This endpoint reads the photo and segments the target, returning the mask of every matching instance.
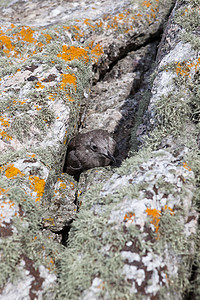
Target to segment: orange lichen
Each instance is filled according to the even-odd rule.
[[[67,188],[65,187],[67,187],[65,183],[62,182],[60,185],[60,188],[65,189]]]
[[[39,108],[38,105],[33,106],[35,107],[37,111],[41,110],[40,106]]]
[[[11,136],[6,132],[4,130],[0,129],[0,135],[1,135],[3,139],[10,140],[12,140],[12,136]]]
[[[194,62],[189,62],[191,61],[187,62],[177,62],[176,65],[177,65],[175,70],[177,75],[186,76],[190,77],[190,73],[193,67],[195,69],[195,73],[198,69],[200,64],[200,58],[199,58]]]
[[[15,204],[15,203],[10,200],[5,200],[1,202],[1,206],[0,207],[3,209],[9,205],[9,208],[13,208]],[[3,215],[4,214],[1,214],[1,218]]]
[[[51,35],[50,34],[46,34],[42,33],[43,35],[43,37],[44,35],[46,39],[46,43],[49,44],[52,39]]]
[[[55,264],[54,260],[51,258],[50,257],[50,262],[49,260],[50,264]]]
[[[81,196],[82,192],[81,189],[79,192],[78,190],[78,196],[77,194],[78,197]]]
[[[151,217],[151,224],[153,224],[155,228],[155,232],[157,233],[156,239],[160,238],[159,237],[159,231],[158,233],[159,228],[159,224],[161,216],[162,213],[168,210],[170,211],[170,215],[174,215],[175,213],[172,208],[166,205],[160,210],[156,209],[152,209],[148,208],[146,210],[147,215]]]
[[[48,264],[47,269],[51,271],[51,272],[54,271],[55,271],[55,262],[53,258],[48,258],[47,263]],[[53,237],[48,237],[51,238]]]
[[[135,218],[135,213],[129,212],[130,213],[126,213],[124,217],[124,221],[128,221],[126,220],[133,222],[134,216]]]
[[[0,188],[0,195],[4,195],[2,194],[7,195],[7,192],[10,190],[8,189]]]
[[[183,166],[186,170],[191,171],[191,168],[189,168],[186,162],[183,162]]]
[[[63,74],[61,75],[62,77],[61,84],[60,82],[61,89],[65,89],[68,84],[73,85],[76,91],[76,78],[75,74]]]
[[[146,6],[147,8],[151,6],[151,5],[150,1],[143,1],[142,4],[142,6]]]
[[[57,56],[60,57],[66,61],[71,61],[75,59],[82,59],[88,62],[89,60],[88,54],[86,50],[82,48],[73,46],[70,47],[66,45],[63,45],[62,50],[62,54],[59,53]]]
[[[18,49],[19,44],[21,49],[26,47],[30,44],[32,45],[31,46],[27,48],[28,54],[27,52],[27,57],[29,57],[37,53],[37,50],[41,51],[41,49],[37,49],[38,47],[43,49],[44,45],[44,44],[38,41],[37,41],[36,37],[39,33],[37,31],[28,26],[23,26],[16,32],[11,33],[11,31],[14,27],[11,24],[11,29],[8,28],[5,32],[1,31],[0,32],[0,48],[3,48],[3,51],[8,57],[12,55],[12,56],[17,57],[21,56],[21,51],[16,49]],[[39,34],[43,35],[46,39],[46,44],[50,43],[52,37],[48,34],[42,32],[42,33]],[[8,31],[10,36],[5,35]],[[34,44],[35,45],[35,49],[33,49]],[[22,56],[21,59],[23,60]]]
[[[73,102],[75,100],[67,94],[66,96],[67,96],[68,101]]]
[[[4,47],[3,46],[7,48],[8,49],[3,49],[3,52],[6,54],[8,54],[15,49],[15,47],[12,43],[11,38],[4,35],[1,35],[0,38],[0,48]]]
[[[30,183],[30,187],[35,193],[36,191],[37,197],[35,201],[40,201],[41,198],[44,192],[45,184],[45,180],[43,179],[41,179],[37,176],[30,175],[29,178]]]
[[[157,209],[153,209],[147,208],[146,210],[147,216],[148,214],[151,218],[152,219],[151,222],[154,226],[155,227],[155,231],[157,232],[159,228],[159,224],[160,220],[161,211]]]
[[[70,26],[63,26],[63,29],[68,30],[70,29]]]
[[[105,288],[105,281],[101,281],[103,282],[101,283],[96,287],[102,290],[106,289]]]
[[[34,38],[33,37],[34,31],[29,27],[22,27],[21,31],[20,32],[16,34],[18,38],[30,43],[34,43],[38,41]]]
[[[80,30],[80,27],[76,26],[74,26],[72,27],[78,31]]]
[[[17,175],[24,176],[24,172],[23,174],[18,168],[14,167],[14,164],[9,164],[11,165],[8,165],[6,169],[5,174],[7,178],[13,178],[17,176]]]
[[[85,24],[92,28],[93,29],[96,27],[90,23],[89,20],[90,19],[85,19],[84,21],[84,25]]]
[[[45,88],[45,85],[43,85],[39,82],[37,82],[35,86],[35,88],[41,88],[41,89]]]
[[[93,47],[91,51],[92,57],[93,62],[97,62],[98,60],[98,56],[101,56],[103,53],[103,48],[100,44],[96,44],[95,47]]]
[[[98,27],[102,27],[103,26],[103,22],[100,20],[101,21],[96,21],[97,28]]]
[[[169,210],[171,212],[170,215],[174,215],[175,214],[174,210],[170,207],[166,205],[162,208],[162,212],[163,211]]]
[[[26,155],[30,158],[35,158],[36,156],[36,154],[28,154]]]
[[[72,26],[73,30],[74,28],[75,30],[74,38],[77,40],[81,40],[79,39],[84,36],[84,32],[82,31],[81,31],[80,27],[79,27],[75,25],[76,26]]]
[[[68,138],[67,130],[66,129],[63,140],[64,145],[66,145]]]
[[[9,121],[4,118],[5,117],[0,116],[0,121],[2,126],[5,127],[9,127],[10,125]]]
[[[48,218],[43,219],[44,223],[46,220],[46,222],[50,222],[52,226],[53,225],[54,226],[55,225],[54,218],[50,217]]]
[[[43,43],[39,42],[37,44],[38,47],[42,48],[44,45]]]
[[[70,185],[71,183],[73,190],[75,186],[73,182],[70,182]]]
[[[57,93],[50,93],[48,99],[54,101],[55,101],[55,98],[53,98],[57,96]]]

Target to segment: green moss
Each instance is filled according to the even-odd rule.
[[[175,21],[175,22],[181,26],[184,30],[181,35],[182,40],[185,42],[189,42],[195,50],[198,50],[200,46],[200,38],[198,37],[198,33],[200,21],[199,9],[200,1],[198,0],[190,0],[186,1],[192,6],[183,7],[176,12]]]
[[[4,178],[0,178],[1,186],[3,188],[9,189],[8,194],[9,199],[16,204],[20,204],[21,212],[25,212],[20,216],[13,217],[13,226],[18,230],[9,237],[3,238],[1,240],[1,254],[0,269],[1,267],[0,284],[2,288],[8,279],[12,281],[16,280],[20,275],[19,270],[18,272],[16,266],[20,261],[21,255],[24,254],[34,261],[34,266],[37,267],[42,264],[48,268],[50,266],[49,262],[50,258],[55,259],[58,251],[62,251],[62,246],[42,236],[40,229],[41,227],[41,221],[44,211],[41,205],[35,203],[32,198],[28,196],[22,188],[19,188],[23,183],[18,181],[23,179],[17,179],[7,180]]]
[[[0,0],[0,7],[7,7],[12,1],[13,0]]]
[[[13,122],[12,125],[8,131],[9,134],[16,137],[19,141],[23,142],[25,139],[30,137],[30,128],[32,124],[32,123],[29,116],[25,115],[25,116],[16,117]]]
[[[110,213],[124,197],[139,198],[139,193],[147,187],[143,184],[135,184],[131,189],[120,188],[111,195],[104,197],[100,196],[101,185],[95,186],[81,196],[83,203],[76,220],[73,224],[70,232],[70,236],[68,248],[63,252],[60,267],[60,272],[61,276],[59,280],[60,285],[58,299],[65,298],[78,299],[83,291],[90,287],[95,276],[101,278],[105,283],[104,290],[100,292],[102,298],[109,292],[109,299],[119,299],[121,296],[131,300],[133,296],[129,294],[128,287],[130,286],[117,270],[122,270],[123,266],[123,262],[119,254],[124,244],[128,239],[137,241],[140,246],[141,252],[145,249],[151,249],[156,253],[161,255],[165,252],[166,242],[169,246],[170,255],[180,255],[182,259],[179,268],[179,275],[175,279],[170,278],[171,284],[168,288],[163,287],[159,293],[161,299],[170,299],[176,299],[174,292],[188,291],[190,287],[188,279],[188,274],[191,268],[191,262],[189,258],[194,259],[194,253],[191,253],[191,243],[198,244],[196,236],[186,238],[184,232],[184,224],[179,221],[184,217],[184,211],[182,207],[177,208],[175,215],[171,214],[168,210],[162,213],[160,221],[160,239],[155,243],[144,243],[139,239],[140,235],[137,231],[136,227],[130,226],[124,235],[124,228],[119,226],[116,232],[106,221]],[[199,205],[199,180],[200,176],[199,153],[196,142],[199,128],[199,90],[198,85],[199,76],[197,71],[193,79],[184,78],[180,75],[174,80],[175,90],[167,96],[163,96],[156,102],[155,107],[156,125],[146,138],[144,147],[135,155],[123,162],[122,166],[116,172],[123,175],[138,171],[140,164],[147,161],[152,157],[157,156],[151,151],[159,149],[164,138],[171,136],[173,141],[178,141],[189,148],[189,152],[185,155],[183,159],[194,172],[196,177],[190,180],[193,186],[197,183],[194,200],[196,206]],[[176,198],[177,194],[183,201],[187,196],[184,187],[181,193],[177,191],[177,187],[172,184],[167,183],[161,178],[154,183],[161,191],[170,193]],[[109,256],[103,255],[100,249],[107,244],[113,244],[113,251],[109,250]],[[95,205],[100,205],[106,209],[100,216],[93,213],[92,209]],[[138,116],[139,120],[145,108],[141,106]],[[171,70],[175,72],[176,65],[171,63]],[[198,256],[196,259],[196,264],[200,265]],[[192,29],[192,24],[189,24],[187,28]],[[166,151],[173,151],[169,146]],[[191,132],[189,124],[194,128]],[[135,299],[140,298],[140,295],[136,295]],[[148,104],[149,95],[146,95],[147,101]],[[199,276],[196,282],[200,281]]]
[[[105,215],[94,215],[89,208],[95,203],[101,203],[102,206],[106,205],[106,216],[113,207],[113,202],[109,201],[108,197],[103,198],[99,196],[99,190],[100,186],[93,188],[87,194],[87,202],[85,200],[77,217],[77,220],[73,222],[71,231],[70,232],[70,238],[68,247],[62,254],[62,259],[60,263],[60,275],[59,284],[60,282],[59,292],[57,296],[58,299],[68,298],[69,299],[78,299],[80,293],[89,288],[94,277],[100,277],[105,283],[104,290],[101,291],[102,297],[105,296],[106,291],[110,291],[110,299],[115,299],[118,297],[122,297],[130,292],[128,290],[129,285],[125,281],[124,276],[116,271],[116,269],[122,269],[123,265],[123,261],[121,256],[118,251],[122,248],[127,240],[127,235],[124,235],[124,231],[123,226],[119,227],[117,231],[111,227],[114,225],[106,223]],[[112,249],[109,253],[104,255],[101,250],[103,246],[108,244],[112,245]],[[138,233],[138,229],[134,228],[135,237]],[[116,201],[120,201],[119,200],[116,195]],[[83,233],[87,231],[87,235]]]

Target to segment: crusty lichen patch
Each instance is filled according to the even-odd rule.
[[[160,239],[162,217],[168,213],[170,217],[179,219],[172,204],[165,203],[160,207],[145,207],[143,212],[147,220],[144,234],[140,236],[140,229],[133,225],[138,221],[140,214],[129,206],[123,211],[120,207],[116,213],[119,218],[119,224],[112,220],[112,215],[116,207],[122,201],[141,198],[148,183],[133,183],[132,179],[133,166],[137,166],[137,171],[142,163],[152,156],[150,151],[140,152],[136,158],[126,161],[119,170],[119,178],[124,175],[124,185],[119,185],[119,190],[113,193],[103,194],[112,184],[96,186],[79,198],[82,203],[80,213],[73,226],[69,248],[65,249],[42,235],[40,230],[45,211],[42,206],[45,191],[56,178],[54,168],[58,171],[63,151],[62,146],[70,135],[76,130],[80,104],[85,90],[87,92],[91,75],[91,65],[102,61],[107,56],[102,46],[94,41],[87,41],[87,37],[104,31],[111,32],[116,37],[123,35],[129,36],[137,26],[158,24],[160,11],[164,1],[141,1],[141,6],[136,13],[126,10],[116,15],[108,16],[97,21],[85,19],[80,22],[80,26],[70,24],[68,28],[61,26],[46,30],[12,25],[2,26],[0,33],[1,69],[0,81],[1,89],[1,123],[2,148],[8,152],[0,158],[2,163],[1,176],[2,194],[6,201],[4,207],[10,209],[8,224],[13,223],[12,234],[7,238],[2,240],[1,282],[2,287],[8,279],[14,280],[20,274],[13,272],[23,256],[29,262],[36,278],[37,272],[36,268],[42,264],[52,272],[60,272],[59,287],[56,291],[58,298],[77,299],[85,289],[85,299],[91,284],[104,296],[109,292],[109,299],[132,298],[130,287],[134,285],[131,274],[127,274],[127,270],[136,270],[127,263],[124,269],[124,259],[128,259],[126,251],[133,252],[135,248],[129,242],[133,239],[141,255]],[[158,276],[162,277],[163,286],[167,284],[165,262],[159,266],[158,255],[148,255],[142,262],[141,272],[136,272],[137,278],[135,286],[141,286],[142,280],[152,274],[156,275],[155,285],[159,283]],[[158,178],[156,187],[145,196],[149,197],[159,188],[164,190],[166,182]],[[155,272],[147,270],[147,259],[153,264],[157,263]],[[65,182],[58,181],[59,191],[64,192],[67,186]],[[168,186],[173,193],[176,186],[179,182],[176,176],[172,177],[176,182]],[[181,187],[189,184],[185,175],[180,179]],[[182,174],[190,171],[180,166]],[[27,150],[31,150],[29,156],[25,154]],[[147,296],[152,291],[146,290]],[[187,160],[189,168],[193,168]],[[159,243],[159,249],[163,249]]]
[[[198,35],[198,31],[200,18],[199,7],[200,3],[199,0],[195,1],[189,0],[187,4],[177,11],[176,15],[175,20],[176,23],[181,25],[184,29],[184,30],[181,35],[182,40],[185,42],[189,42],[196,51],[200,48],[200,38]]]
[[[146,148],[141,150],[133,157],[126,160],[113,176],[104,183],[92,187],[79,198],[82,203],[77,219],[73,224],[68,247],[63,255],[60,267],[61,274],[69,274],[60,278],[60,290],[57,298],[84,299],[94,298],[103,299],[148,299],[153,296],[163,299],[176,299],[183,296],[184,292],[190,289],[189,277],[191,265],[191,261],[195,256],[197,236],[197,223],[198,215],[195,210],[196,205],[199,205],[199,178],[200,171],[198,142],[199,126],[199,90],[198,86],[199,78],[199,58],[196,52],[195,55],[188,60],[175,61],[171,64],[170,71],[167,63],[157,72],[158,82],[164,71],[166,80],[171,80],[171,90],[167,90],[162,94],[154,89],[154,93],[157,97],[153,98],[150,107],[153,126],[152,131],[147,133],[144,144]],[[197,260],[199,265],[199,254]],[[148,5],[148,1],[144,2]]]
[[[193,238],[187,240],[184,234],[184,215],[187,215],[192,195],[190,191],[190,183],[193,179],[193,172],[183,164],[179,168],[171,155],[164,151],[149,154],[152,158],[145,163],[147,153],[143,152],[143,163],[139,161],[137,156],[127,160],[118,171],[106,183],[93,186],[79,198],[82,202],[78,218],[73,224],[70,233],[70,241],[63,258],[61,265],[61,274],[69,274],[60,278],[61,284],[59,298],[66,297],[72,299],[77,299],[83,291],[82,298],[87,299],[94,297],[113,299],[119,298],[125,295],[127,299],[144,297],[157,296],[162,292],[166,292],[175,289],[175,283],[169,286],[167,278],[174,278],[174,282],[177,280],[178,264],[175,260],[171,269],[168,260],[184,250],[185,255],[191,255],[191,242]],[[173,251],[166,249],[166,240],[171,246]],[[167,234],[168,225],[171,231]],[[134,165],[138,165],[139,169],[135,169]],[[161,254],[165,253],[166,257]]]

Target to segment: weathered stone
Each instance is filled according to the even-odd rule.
[[[75,202],[77,186],[77,182],[72,178],[63,173],[58,178],[54,188],[54,192],[53,196],[51,195],[50,199],[47,203],[48,209],[43,219],[43,223],[45,228],[49,228],[54,232],[61,232],[64,228],[70,224],[75,217],[77,209],[77,207],[74,202]]]
[[[155,63],[156,48],[161,38],[163,26],[173,6],[173,1],[96,1],[25,1],[19,0],[0,8],[1,23],[0,40],[0,87],[1,91],[0,108],[0,151],[0,198],[1,202],[0,225],[1,242],[0,261],[1,274],[0,279],[2,299],[28,298],[71,299],[182,299],[189,289],[190,264],[193,259],[200,265],[197,250],[197,217],[195,202],[199,194],[198,186],[200,169],[198,141],[199,131],[199,36],[198,26],[199,10],[196,1],[177,2],[162,37]],[[68,139],[78,131],[86,131],[97,128],[105,128],[114,133],[118,143],[119,161],[128,156],[119,168],[98,168],[84,172],[77,187],[68,175],[61,175]],[[136,137],[140,140],[141,149],[136,153],[128,153],[129,147],[136,151]],[[150,104],[140,127],[137,126],[149,100]],[[195,292],[197,299],[200,294],[197,284]]]

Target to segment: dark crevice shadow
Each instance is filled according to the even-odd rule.
[[[125,101],[120,110],[122,117],[117,126],[114,133],[114,138],[117,143],[117,150],[119,154],[116,158],[121,161],[127,158],[133,141],[132,136],[133,132],[136,132],[136,128],[142,121],[143,114],[147,108],[150,97],[150,94],[147,99],[143,97],[143,93],[147,93],[150,89],[151,85],[150,82],[150,78],[155,68],[155,62],[157,51],[157,47],[159,43],[159,39],[158,41],[153,41],[149,46],[145,56],[142,57],[139,62],[136,71],[139,75],[134,79],[132,87],[129,96]],[[137,152],[136,138],[134,147]]]
[[[108,69],[102,71],[100,74],[99,80],[93,82],[93,87],[99,81],[103,81],[106,75],[110,73],[120,60],[126,57],[130,52],[142,49],[144,47],[149,45],[149,51],[147,51],[145,56],[141,58],[136,69],[134,71],[140,75],[136,76],[133,82],[131,90],[129,96],[125,101],[121,108],[122,117],[117,126],[113,135],[114,138],[117,143],[115,157],[117,162],[114,168],[119,167],[122,161],[127,158],[131,147],[130,144],[132,133],[137,126],[140,120],[142,123],[142,116],[146,109],[148,104],[143,105],[143,92],[146,90],[150,90],[150,86],[149,79],[155,67],[155,64],[157,52],[157,48],[162,38],[164,24],[161,24],[159,28],[156,33],[152,35],[142,44],[137,45],[134,41],[125,47],[120,50],[120,55],[113,60],[110,64]],[[69,234],[72,224],[74,220],[73,220],[61,231],[62,237],[61,243],[67,247]],[[77,201],[77,194],[74,201],[77,206],[77,213],[79,209]],[[78,132],[82,125],[81,123],[81,115],[78,126]],[[66,167],[66,159],[64,162],[63,169],[67,168]],[[140,39],[144,33],[135,37]],[[140,110],[140,115],[137,115],[139,110]],[[79,177],[75,179],[79,182]],[[137,150],[137,145],[135,147]],[[93,71],[95,72],[95,68]],[[67,154],[67,148],[66,151]]]
[[[104,69],[101,70],[101,68],[100,68],[101,72],[97,81],[93,81],[92,83],[93,87],[97,82],[102,81],[103,81],[105,76],[111,71],[118,62],[126,57],[130,52],[139,50],[140,49],[148,45],[158,41],[160,42],[162,37],[163,31],[163,24],[161,24],[156,33],[153,34],[148,37],[150,38],[146,39],[143,43],[138,44],[134,42],[135,40],[131,43],[124,47],[118,50],[120,51],[119,55],[115,58],[113,59],[109,59],[112,61],[109,66],[108,68]],[[136,39],[141,38],[146,34],[142,33],[137,36],[135,36]],[[93,68],[93,72],[96,73],[97,66],[94,66]],[[108,57],[112,55],[110,54],[108,54]]]
[[[131,135],[134,127],[137,125],[136,118],[137,113],[139,109],[142,104],[143,99],[142,94],[143,90],[149,89],[149,78],[154,68],[155,60],[157,52],[157,47],[160,40],[156,40],[149,44],[149,48],[145,55],[140,60],[135,70],[136,74],[137,72],[141,75],[136,77],[133,82],[131,90],[129,96],[125,101],[121,108],[122,117],[113,135],[114,138],[117,143],[115,154],[116,161],[116,165],[111,167],[115,168],[120,166],[122,161],[127,158],[130,148]],[[69,234],[73,222],[73,219],[60,233],[62,237],[61,243],[67,247]],[[77,201],[77,194],[74,201],[77,207],[77,213],[79,209]],[[112,70],[115,65],[114,63],[109,70]],[[78,182],[80,177],[74,179]],[[66,161],[64,164],[64,170],[66,167]]]
[[[71,229],[71,224],[73,223],[73,219],[69,224],[64,227],[64,229],[59,233],[62,235],[61,244],[66,247],[67,247],[68,243],[69,235],[69,233]]]

